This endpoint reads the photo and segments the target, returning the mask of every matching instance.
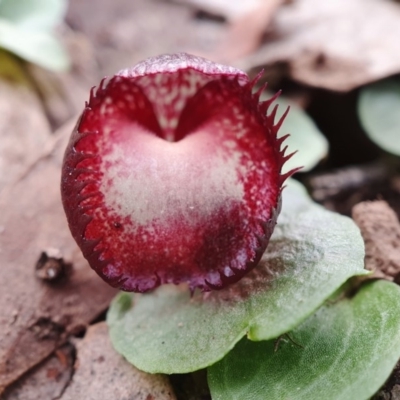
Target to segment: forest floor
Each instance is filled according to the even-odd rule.
[[[65,22],[59,29],[59,34],[71,55],[72,67],[68,73],[53,73],[9,55],[2,55],[7,62],[0,69],[0,240],[1,269],[0,282],[0,398],[5,400],[56,399],[113,399],[117,392],[120,399],[210,399],[203,372],[185,376],[148,375],[134,369],[111,348],[104,319],[106,311],[116,291],[103,283],[87,265],[69,232],[60,199],[60,171],[64,149],[91,87],[97,85],[103,77],[153,55],[183,51],[239,67],[253,76],[262,68],[272,90],[283,89],[285,95],[305,109],[328,139],[330,147],[328,156],[312,171],[294,176],[306,185],[315,200],[330,209],[352,217],[361,229],[367,249],[366,264],[377,276],[400,282],[400,176],[398,167],[388,168],[382,158],[382,151],[366,137],[355,114],[358,91],[361,86],[400,72],[400,60],[396,46],[400,32],[400,14],[379,1],[369,1],[369,7],[364,6],[364,0],[336,1],[334,7],[323,6],[319,0],[257,0],[244,5],[229,1],[183,0],[71,0]],[[380,398],[394,398],[400,379],[395,370]],[[382,28],[392,30],[383,47],[371,41],[371,32]]]

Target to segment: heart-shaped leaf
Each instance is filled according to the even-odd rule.
[[[285,119],[281,128],[281,133],[285,134],[289,133],[290,135],[285,143],[288,147],[288,152],[290,153],[298,151],[284,166],[284,171],[292,169],[299,166],[302,166],[301,172],[309,171],[319,163],[328,153],[328,141],[318,128],[312,119],[299,107],[293,102],[287,99],[283,96],[279,96],[276,102],[280,104],[277,114],[277,118],[280,118],[287,107],[290,106],[290,111]]]
[[[280,400],[284,399],[309,400],[365,400],[370,398],[386,380],[400,356],[400,290],[397,285],[384,281],[376,281],[365,284],[353,299],[345,298],[335,302],[329,303],[320,309],[277,345],[275,341],[267,341],[256,343],[244,339],[220,362],[209,368],[208,378],[213,400]]]
[[[310,200],[299,183],[292,181],[284,191],[283,209],[268,248],[259,265],[239,282],[222,290],[209,293],[196,292],[192,297],[186,287],[163,286],[152,293],[140,295],[120,294],[113,302],[107,317],[112,341],[116,349],[138,368],[148,372],[179,373],[194,371],[213,364],[227,354],[246,333],[252,340],[264,340],[276,337],[292,329],[318,308],[329,296],[351,276],[363,273],[363,243],[357,228],[349,218],[327,211]]]
[[[365,87],[361,90],[358,105],[358,111],[359,117],[364,128],[370,139],[383,149],[388,152],[398,155],[400,155],[400,81],[397,79],[390,79],[381,81]]]
[[[61,21],[66,8],[66,4],[65,0],[33,0],[29,1],[17,0],[3,0],[0,4],[0,46],[31,62],[36,63],[44,67],[55,70],[62,70],[67,68],[69,64],[68,57],[65,51],[58,41],[51,32],[52,28]]]

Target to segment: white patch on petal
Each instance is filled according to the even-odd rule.
[[[163,222],[172,218],[197,223],[212,216],[222,207],[227,207],[231,201],[243,201],[244,189],[238,177],[238,172],[240,165],[240,153],[236,152],[232,141],[225,147],[217,142],[218,138],[205,132],[196,132],[178,142],[171,143],[152,135],[136,125],[131,127],[117,134],[111,131],[116,136],[108,141],[105,134],[102,146],[109,150],[103,158],[101,168],[104,178],[100,189],[103,194],[106,207],[115,212],[122,218],[129,217],[138,226],[149,226],[152,221]]]

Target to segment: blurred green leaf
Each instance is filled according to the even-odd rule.
[[[210,365],[223,358],[244,335],[254,340],[270,339],[291,330],[311,314],[336,290],[350,277],[364,272],[364,245],[358,229],[350,219],[328,211],[312,202],[301,185],[291,180],[288,187],[284,190],[283,209],[268,248],[258,266],[237,283],[223,290],[206,293],[196,292],[192,298],[186,287],[166,285],[149,294],[121,294],[113,301],[107,317],[112,342],[115,348],[136,367],[148,372],[181,373],[197,370]]]
[[[287,154],[298,151],[285,165],[283,173],[297,167],[302,166],[301,172],[305,172],[310,170],[318,164],[320,160],[327,156],[328,150],[328,141],[315,124],[313,120],[299,107],[294,103],[280,95],[274,104],[279,104],[276,120],[280,118],[290,105],[290,110],[280,130],[280,137],[289,133],[290,137],[283,144],[288,146]]]
[[[290,337],[295,343],[287,339],[281,341],[275,350],[275,341],[254,342],[244,339],[220,362],[209,368],[208,378],[213,400],[365,400],[370,398],[387,379],[400,356],[400,289],[397,285],[384,281],[366,283],[353,299],[345,298],[335,303],[324,306],[291,333]]]
[[[13,24],[17,25],[21,28],[34,31],[48,31],[52,29],[61,22],[65,13],[67,4],[66,0],[2,0],[0,3],[0,17],[8,21]]]
[[[400,156],[400,80],[392,79],[381,81],[365,87],[361,90],[358,105],[358,113],[362,125],[370,139],[383,149],[389,152]]]
[[[64,49],[51,31],[57,24],[61,22],[66,8],[66,0],[2,0],[0,3],[0,46],[31,62],[36,63],[44,67],[55,70],[62,70],[67,68],[69,64],[68,57]]]

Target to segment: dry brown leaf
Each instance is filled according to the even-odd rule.
[[[225,30],[215,52],[203,55],[228,64],[233,63],[238,59],[254,51],[259,47],[262,36],[266,30],[278,8],[283,2],[283,0],[251,0],[244,2],[236,2],[228,0],[172,0],[185,5],[189,5],[199,10],[218,17],[224,17],[228,22],[225,26]]]
[[[289,65],[289,75],[294,79],[308,85],[339,91],[346,91],[399,72],[400,68],[400,3],[389,0],[338,0],[332,1],[310,0],[294,0],[279,9],[274,21],[274,28],[265,44],[255,53],[241,62],[238,66],[247,69],[284,63]]]
[[[84,339],[77,343],[77,356],[76,369],[71,383],[60,400],[70,400],[83,399],[87,400],[110,399],[161,400],[172,400],[176,399],[167,377],[156,374],[150,374],[140,371],[130,364],[112,348],[106,323],[103,322],[90,327]]]
[[[183,51],[200,55],[215,54],[222,37],[225,33],[225,25],[217,22],[207,21],[201,21],[195,18],[194,8],[159,0],[113,0],[98,0],[94,8],[92,0],[70,0],[67,21],[72,28],[85,34],[94,45],[99,61],[101,73],[105,75],[113,74],[119,70],[134,65],[147,57],[165,53],[171,53]]]
[[[72,238],[67,225],[60,199],[60,172],[62,155],[73,126],[70,122],[56,137],[53,151],[42,154],[33,165],[19,180],[7,186],[0,195],[0,242],[1,264],[0,289],[0,392],[28,370],[50,355],[65,339],[69,333],[83,328],[106,309],[111,299],[116,292],[105,284],[88,266]],[[65,261],[72,264],[72,270],[60,280],[50,281],[41,279],[36,275],[35,266],[43,251],[50,248],[58,249]]]
[[[193,6],[201,10],[218,16],[222,16],[231,22],[242,18],[243,16],[254,13],[255,10],[261,10],[264,8],[269,8],[276,0],[251,0],[243,1],[221,0],[172,0],[179,3]]]
[[[70,70],[66,72],[53,72],[42,68],[34,64],[27,64],[25,67],[35,84],[36,89],[40,94],[44,109],[51,124],[53,129],[57,129],[75,115],[82,111],[90,89],[93,86],[103,77],[99,75],[99,69],[95,59],[95,53],[92,45],[84,35],[77,33],[66,27],[63,28],[63,43],[69,53],[71,66]]]
[[[0,167],[0,191],[19,176],[27,167],[33,163],[42,152],[51,136],[51,130],[43,111],[40,100],[30,84],[19,62],[9,54],[1,51],[0,56]]]
[[[259,47],[262,36],[282,2],[282,0],[261,0],[250,10],[239,15],[231,21],[225,38],[220,46],[220,51],[224,56],[223,62],[228,64],[233,63],[238,59],[253,52]]]
[[[23,377],[10,387],[6,391],[3,395],[2,400],[36,400],[40,399],[44,400],[57,399],[59,398],[70,381],[73,371],[74,349],[71,344],[65,344],[50,357],[27,373]]]

